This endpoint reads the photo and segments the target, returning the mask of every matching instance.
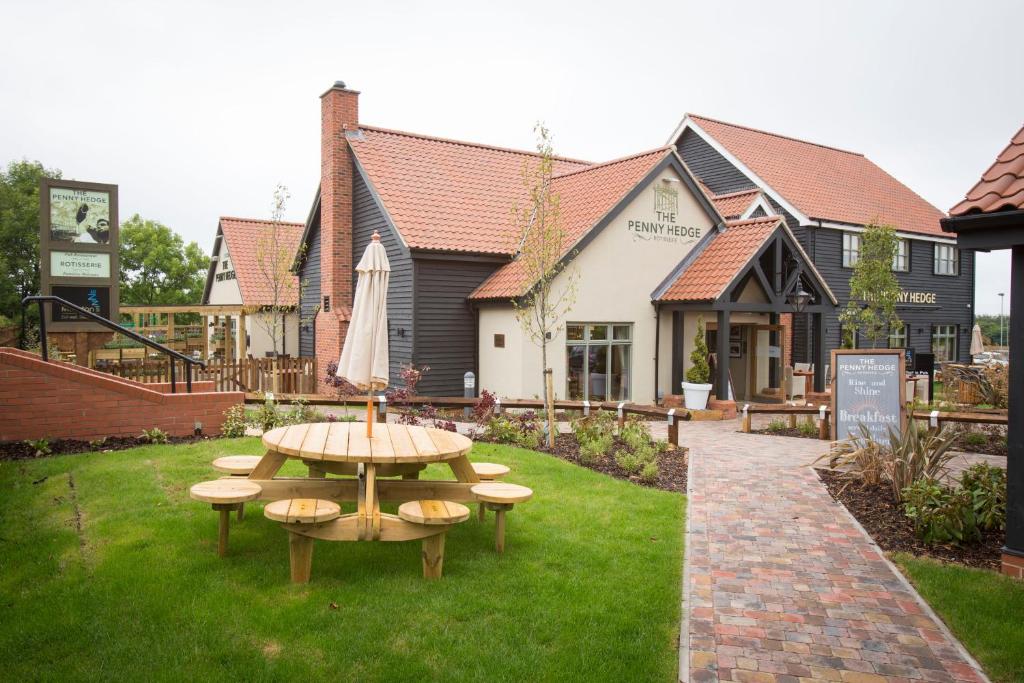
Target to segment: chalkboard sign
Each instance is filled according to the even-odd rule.
[[[845,349],[832,351],[832,366],[835,379],[832,388],[831,406],[832,410],[832,438],[841,440],[861,434],[860,424],[864,425],[875,440],[888,444],[889,426],[900,432],[904,422],[905,398],[905,363],[903,349]]]

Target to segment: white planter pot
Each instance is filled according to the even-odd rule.
[[[706,409],[710,393],[712,388],[712,384],[696,384],[683,381],[682,385],[685,407],[691,410],[702,410]]]

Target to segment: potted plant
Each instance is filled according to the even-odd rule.
[[[691,366],[686,372],[686,381],[682,382],[685,407],[691,410],[702,410],[706,409],[712,385],[708,381],[710,377],[710,368],[708,364],[708,350],[705,338],[705,326],[703,316],[698,316],[697,330],[694,340],[694,348],[690,355]]]

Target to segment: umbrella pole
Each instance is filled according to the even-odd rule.
[[[368,390],[367,403],[367,437],[372,439],[373,423],[374,420],[373,415],[373,398],[372,389]]]

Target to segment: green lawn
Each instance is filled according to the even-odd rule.
[[[922,596],[942,618],[970,652],[982,665],[993,680],[1007,683],[1024,681],[1024,583],[1012,580],[994,572],[941,563],[905,554],[896,554],[894,559]]]
[[[675,681],[680,602],[684,497],[619,481],[534,452],[484,444],[476,445],[471,459],[505,463],[513,469],[509,480],[533,487],[535,498],[510,512],[506,553],[500,558],[493,550],[493,515],[484,526],[473,518],[449,531],[443,580],[429,583],[422,579],[418,543],[316,543],[311,584],[296,587],[289,582],[286,532],[262,516],[262,505],[248,504],[244,523],[232,524],[229,558],[216,556],[216,512],[187,498],[190,484],[215,477],[209,462],[221,454],[262,452],[255,438],[0,463],[0,677],[6,680],[104,680],[112,677],[153,680],[500,680]],[[433,466],[426,476],[450,476],[450,469]],[[301,474],[299,463],[290,463],[284,473]]]

